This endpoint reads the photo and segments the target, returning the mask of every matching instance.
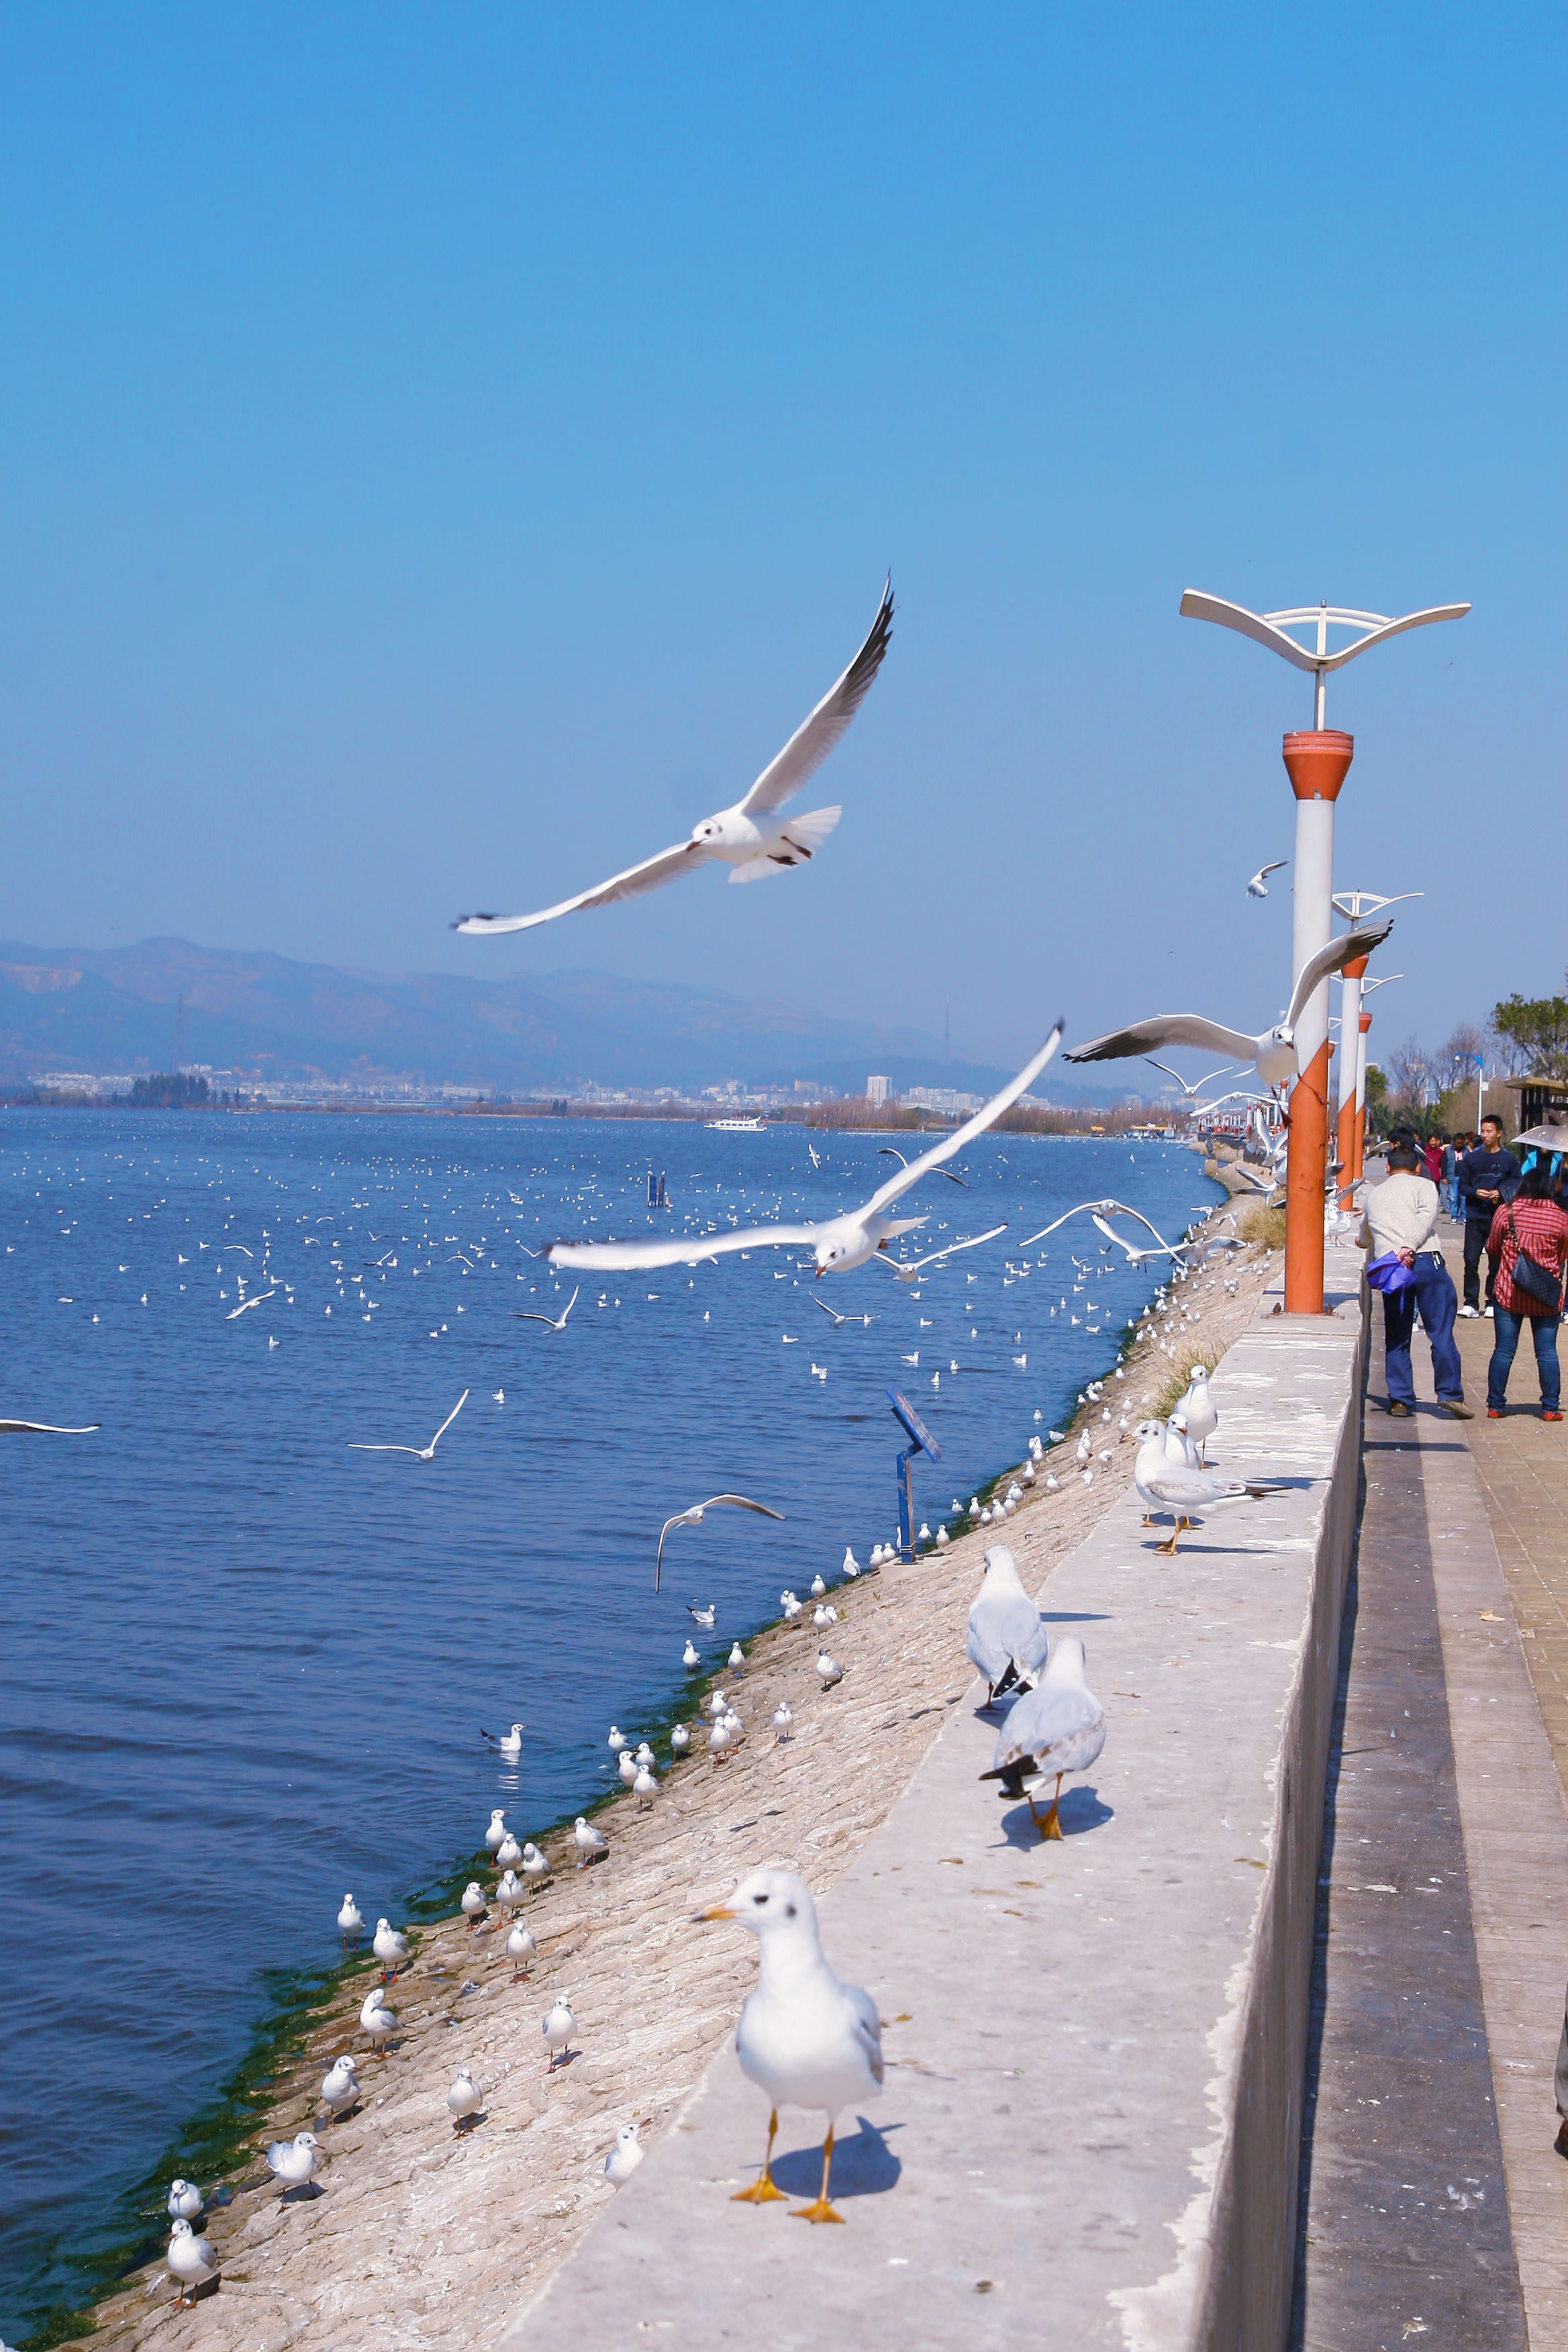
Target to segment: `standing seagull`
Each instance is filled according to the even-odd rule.
[[[348,1450],[384,1451],[405,1453],[423,1462],[432,1461],[438,1441],[461,1410],[468,1392],[466,1388],[449,1414],[437,1430],[427,1446],[422,1449],[402,1444],[375,1444],[350,1442]]]
[[[1247,884],[1247,894],[1252,898],[1262,900],[1268,898],[1267,876],[1289,864],[1289,860],[1279,860],[1266,865],[1256,872]]]
[[[526,929],[574,911],[632,898],[658,887],[711,859],[730,864],[731,882],[750,882],[810,860],[838,823],[840,807],[826,808],[775,824],[766,823],[802,786],[844,735],[876,676],[889,641],[893,605],[889,576],[869,633],[853,661],[740,802],[696,824],[689,839],[610,877],[607,881],[540,911],[513,918],[482,914],[459,919],[452,928],[466,934],[491,934]]]
[[[541,1321],[552,1332],[559,1333],[564,1330],[567,1319],[579,1294],[580,1286],[574,1288],[571,1297],[559,1318],[554,1318],[534,1310],[512,1310],[515,1319],[533,1319]]]
[[[668,1518],[660,1530],[656,1559],[656,1593],[660,1590],[662,1554],[666,1539],[672,1528],[700,1525],[708,1509],[721,1505],[742,1508],[781,1522],[786,1515],[738,1494],[721,1493]]]
[[[785,1869],[762,1869],[744,1879],[728,1901],[697,1915],[702,1920],[737,1920],[759,1938],[761,1966],[758,1986],[746,2000],[736,2032],[736,2053],[743,2072],[769,2095],[772,2110],[763,2176],[750,2188],[735,2192],[732,2200],[762,2203],[784,2198],[771,2179],[771,2156],[781,2105],[822,2110],[827,2115],[820,2195],[794,2215],[816,2223],[843,2221],[827,2200],[837,2113],[879,2092],[885,2080],[878,2006],[867,1990],[837,1979],[822,1952],[813,1897],[803,1878]]]
[[[1023,1587],[1011,1549],[1004,1544],[989,1548],[984,1554],[984,1580],[968,1613],[967,1654],[988,1680],[988,1709],[998,1691],[1023,1680],[1046,1664],[1049,1648],[1048,1633],[1037,1606]]]
[[[1000,1780],[1008,1796],[1024,1795],[1023,1777],[1031,1768],[1056,1778],[1056,1791],[1042,1822],[1029,1794],[1030,1811],[1041,1830],[1042,1840],[1062,1838],[1058,1811],[1061,1780],[1067,1771],[1085,1772],[1102,1752],[1107,1730],[1103,1706],[1086,1686],[1084,1645],[1077,1637],[1064,1636],[1058,1642],[1040,1682],[1014,1706],[999,1735],[993,1769],[981,1778]]]
[[[1321,982],[1382,944],[1393,928],[1392,921],[1353,929],[1331,940],[1307,961],[1295,982],[1288,1010],[1276,1027],[1255,1035],[1198,1015],[1183,1013],[1155,1015],[1090,1042],[1063,1058],[1076,1064],[1149,1055],[1152,1048],[1180,1045],[1192,1045],[1252,1062],[1265,1084],[1277,1087],[1300,1075],[1294,1030],[1304,1010]]]
[[[166,2258],[169,2272],[181,2289],[174,2307],[186,2308],[194,2298],[192,2291],[217,2275],[217,2262],[212,2246],[206,2236],[195,2234],[188,2219],[175,2219]]]
[[[772,1245],[812,1245],[817,1276],[851,1271],[887,1251],[889,1241],[924,1223],[924,1217],[900,1219],[885,1214],[900,1197],[993,1125],[1029,1087],[1056,1053],[1065,1024],[1058,1020],[1029,1064],[974,1116],[883,1185],[862,1207],[816,1224],[768,1226],[648,1243],[553,1243],[544,1254],[552,1265],[621,1271],[683,1263],[694,1265],[721,1254]],[[975,1243],[960,1241],[918,1262],[920,1266]],[[919,1269],[882,1258],[907,1280]],[[974,1239],[986,1240],[1004,1229],[999,1226]]]

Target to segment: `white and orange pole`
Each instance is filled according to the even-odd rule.
[[[1353,1131],[1353,1160],[1352,1181],[1359,1181],[1363,1175],[1367,1051],[1366,1037],[1372,1024],[1372,1015],[1363,1009],[1360,1013]]]
[[[1342,974],[1341,1026],[1342,1047],[1335,1155],[1341,1167],[1339,1206],[1349,1210],[1357,1174],[1355,1137],[1363,1056],[1362,1043],[1361,985],[1369,960],[1363,956],[1348,964]]]
[[[1329,1129],[1329,985],[1325,979],[1301,1010],[1295,1029],[1299,1072],[1289,1097],[1286,1191],[1285,1312],[1318,1315],[1323,1311],[1324,1244],[1324,1191]],[[1284,735],[1282,754],[1296,802],[1291,981],[1331,936],[1334,809],[1353,756],[1353,737],[1342,730],[1319,728]]]

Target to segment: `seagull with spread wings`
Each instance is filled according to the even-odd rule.
[[[1253,898],[1261,900],[1268,897],[1267,877],[1289,864],[1289,860],[1279,860],[1266,865],[1256,872],[1247,884],[1247,894]]]
[[[723,1254],[776,1245],[810,1245],[815,1257],[816,1276],[852,1271],[887,1250],[890,1240],[924,1223],[924,1217],[897,1218],[887,1213],[901,1196],[991,1127],[1029,1087],[1057,1052],[1064,1024],[1059,1019],[1042,1046],[1013,1080],[967,1121],[886,1182],[862,1207],[815,1224],[763,1226],[649,1242],[554,1242],[544,1253],[552,1265],[605,1271],[626,1271],[680,1264],[695,1265]],[[975,1244],[965,1241],[931,1255],[935,1257]],[[896,1265],[893,1269],[909,1279],[916,1269]]]
[[[660,1531],[656,1559],[656,1593],[660,1590],[662,1555],[667,1537],[674,1528],[701,1525],[706,1511],[717,1506],[736,1507],[780,1521],[784,1519],[785,1515],[739,1494],[724,1493],[709,1497],[703,1502],[674,1515],[665,1522]]]
[[[563,1331],[567,1319],[579,1294],[579,1286],[574,1289],[560,1318],[554,1318],[533,1310],[511,1310],[515,1319],[539,1319],[551,1332],[559,1333]]]
[[[407,1454],[423,1462],[431,1462],[440,1438],[457,1417],[466,1401],[468,1391],[465,1389],[452,1411],[437,1430],[426,1447],[421,1449],[401,1444],[373,1444],[351,1442],[348,1450],[384,1451]]]
[[[459,919],[451,928],[467,934],[495,934],[527,929],[569,913],[643,895],[714,859],[730,864],[731,883],[749,883],[810,861],[837,824],[842,810],[837,805],[784,820],[776,814],[809,779],[847,730],[879,668],[889,641],[893,605],[889,576],[868,635],[847,669],[738,803],[700,822],[687,840],[610,877],[607,881],[543,909],[512,918],[479,913]]]
[[[1190,1103],[1194,1103],[1204,1087],[1217,1078],[1233,1073],[1229,1065],[1223,1066],[1197,1081],[1190,1084],[1180,1077],[1179,1074],[1168,1066],[1151,1055],[1146,1057],[1153,1066],[1161,1070],[1173,1079]]]
[[[1351,961],[1370,953],[1386,939],[1394,925],[1389,922],[1353,929],[1331,940],[1307,961],[1297,979],[1287,1011],[1279,1024],[1255,1035],[1195,1014],[1179,1013],[1156,1015],[1096,1039],[1063,1057],[1076,1064],[1150,1055],[1152,1048],[1182,1045],[1222,1053],[1234,1059],[1253,1063],[1265,1084],[1277,1087],[1300,1074],[1295,1032],[1301,1014],[1319,985]]]
[[[100,1429],[101,1425],[96,1423],[79,1426],[66,1426],[42,1423],[22,1419],[0,1418],[0,1434],[33,1433],[74,1434],[90,1433]]]

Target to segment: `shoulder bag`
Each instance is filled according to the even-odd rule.
[[[1553,1316],[1562,1310],[1562,1286],[1556,1275],[1531,1255],[1521,1243],[1511,1205],[1508,1220],[1508,1230],[1514,1243],[1516,1256],[1509,1277],[1514,1289]]]

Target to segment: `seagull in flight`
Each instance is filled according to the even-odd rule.
[[[541,1321],[552,1332],[559,1333],[564,1330],[567,1319],[579,1294],[580,1285],[574,1290],[560,1318],[554,1318],[534,1310],[511,1310],[515,1319],[533,1319]]]
[[[1322,982],[1357,958],[1367,955],[1385,940],[1394,925],[1388,923],[1355,929],[1330,941],[1306,962],[1296,981],[1286,1013],[1273,1028],[1254,1035],[1195,1014],[1158,1014],[1094,1040],[1063,1057],[1075,1064],[1146,1055],[1152,1047],[1184,1045],[1221,1052],[1237,1060],[1253,1063],[1265,1083],[1275,1087],[1300,1075],[1295,1028],[1306,1005]]]
[[[231,1310],[225,1319],[232,1320],[258,1306],[277,1295],[277,1286],[264,1293],[260,1293]]]
[[[1194,1103],[1204,1087],[1224,1076],[1234,1074],[1228,1065],[1211,1072],[1205,1077],[1192,1084],[1182,1079],[1179,1074],[1168,1066],[1151,1055],[1146,1057],[1153,1066],[1161,1070],[1173,1079],[1190,1103]]]
[[[349,1450],[384,1451],[405,1453],[423,1462],[432,1461],[438,1441],[461,1410],[468,1393],[466,1388],[449,1414],[437,1430],[427,1446],[422,1449],[401,1444],[369,1444],[351,1442]]]
[[[967,1180],[953,1171],[942,1168],[931,1171],[934,1174],[938,1174],[963,1188],[967,1188]],[[905,1156],[893,1146],[879,1147],[879,1156],[892,1156],[900,1161],[900,1166],[907,1167],[909,1163]]]
[[[857,1315],[837,1310],[819,1297],[813,1300],[830,1318],[837,1329],[852,1321],[868,1328],[871,1322],[881,1318],[868,1313]]]
[[[881,1259],[902,1281],[909,1283],[916,1280],[922,1271],[954,1253],[976,1246],[995,1237],[1007,1229],[1003,1223],[973,1238],[957,1241],[914,1261],[895,1260],[889,1256]]]
[[[672,1528],[700,1525],[707,1510],[721,1505],[743,1508],[775,1520],[784,1521],[785,1515],[739,1494],[724,1493],[710,1497],[667,1519],[660,1531],[656,1559],[656,1593],[660,1590],[662,1554],[666,1539]]]
[[[899,1219],[887,1213],[902,1195],[989,1129],[1028,1087],[1055,1055],[1065,1026],[1059,1018],[1043,1045],[1017,1076],[972,1118],[890,1179],[859,1208],[816,1224],[766,1226],[649,1242],[552,1243],[544,1254],[552,1265],[606,1271],[635,1270],[679,1264],[694,1265],[721,1255],[775,1245],[811,1245],[816,1276],[851,1271],[887,1251],[889,1242],[925,1223],[924,1217]],[[976,1243],[957,1243],[912,1266],[893,1266],[902,1278],[910,1279],[920,1265]],[[1001,1226],[975,1241],[992,1238]]]
[[[713,859],[730,864],[731,883],[752,882],[810,860],[837,826],[842,810],[836,805],[782,821],[774,814],[799,790],[845,734],[878,672],[889,641],[893,605],[889,576],[868,635],[847,669],[738,803],[700,822],[689,838],[583,892],[542,910],[510,918],[481,913],[459,919],[451,928],[467,934],[496,934],[527,929],[576,910],[609,904],[653,890]]]
[[[1247,894],[1251,898],[1261,900],[1268,897],[1267,877],[1289,864],[1289,860],[1280,860],[1263,866],[1247,883]]]
[[[30,1433],[79,1434],[89,1433],[100,1429],[101,1424],[89,1424],[79,1427],[46,1424],[22,1419],[0,1418],[0,1434]]]

